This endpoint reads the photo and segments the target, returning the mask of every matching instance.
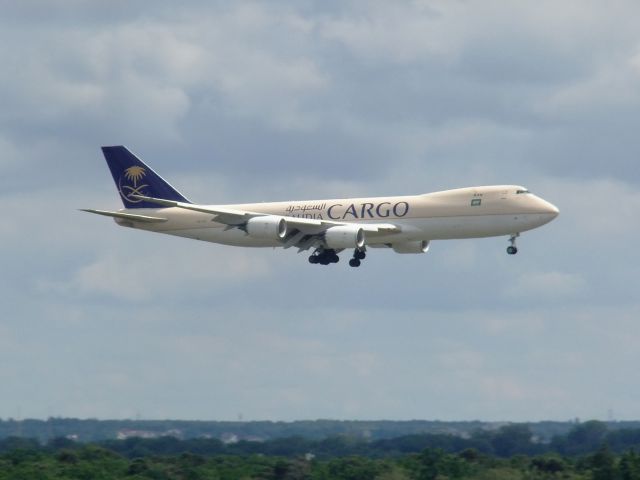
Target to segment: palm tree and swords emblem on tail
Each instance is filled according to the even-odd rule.
[[[132,203],[140,203],[142,200],[131,196],[134,195],[145,196],[143,189],[149,185],[145,184],[137,185],[146,175],[146,172],[144,168],[140,166],[133,166],[124,170],[124,178],[129,182],[133,184],[125,185],[122,184],[122,178],[120,178],[119,186],[120,194],[127,200]]]

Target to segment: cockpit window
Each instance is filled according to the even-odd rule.
[[[528,190],[524,189],[520,189],[516,191],[516,194],[527,194],[532,193]]]

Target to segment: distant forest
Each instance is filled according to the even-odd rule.
[[[429,449],[441,450],[446,453],[458,453],[469,450],[506,459],[515,455],[534,455],[556,454],[569,457],[590,454],[605,446],[613,452],[620,453],[632,450],[640,451],[640,428],[612,429],[605,423],[596,421],[575,424],[566,434],[555,435],[542,443],[528,424],[510,424],[494,429],[477,429],[470,434],[460,435],[448,433],[419,433],[390,438],[375,439],[342,435],[329,435],[321,439],[299,436],[282,437],[265,440],[240,440],[226,441],[216,438],[197,438],[181,439],[170,435],[151,438],[133,436],[123,439],[107,439],[89,442],[128,458],[188,453],[207,456],[218,455],[258,455],[292,457],[311,455],[315,458],[327,459],[336,457],[355,456],[379,458],[416,453]],[[0,453],[18,450],[40,451],[45,452],[79,448],[85,443],[66,436],[53,438],[46,442],[33,438],[11,436],[0,440]]]
[[[574,423],[566,433],[552,436],[547,442],[541,442],[529,424],[510,424],[491,429],[481,428],[462,436],[449,433],[422,433],[377,439],[340,435],[317,439],[295,436],[258,441],[242,440],[225,442],[216,438],[199,438],[181,439],[173,437],[110,439],[85,443],[65,437],[52,438],[44,444],[37,439],[11,436],[0,440],[0,480],[33,479],[87,479],[230,480],[440,480],[454,479],[483,480],[545,480],[554,479],[583,480],[640,480],[640,428],[614,428],[603,422],[589,421],[582,423]]]
[[[479,431],[495,431],[508,423],[472,421],[458,422],[426,421],[341,421],[327,420],[280,422],[263,421],[241,422],[160,420],[109,420],[58,418],[51,418],[46,420],[26,419],[22,420],[0,419],[0,439],[10,437],[34,438],[43,444],[57,437],[67,437],[82,442],[92,442],[113,439],[125,439],[131,437],[151,438],[163,436],[170,436],[180,439],[205,438],[218,439],[228,443],[242,440],[261,441],[290,437],[320,440],[330,437],[343,436],[370,441],[422,434],[439,434],[468,437]],[[554,436],[565,435],[580,422],[539,422],[523,424],[531,430],[534,442],[549,443]],[[603,423],[609,431],[640,429],[640,421]]]

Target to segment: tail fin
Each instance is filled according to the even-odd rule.
[[[125,208],[158,208],[157,204],[134,198],[130,195],[138,195],[182,202],[191,203],[182,195],[125,147],[121,146],[104,146],[102,150],[119,192]]]

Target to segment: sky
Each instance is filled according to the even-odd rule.
[[[640,3],[633,1],[336,1],[190,1],[0,0],[0,200],[3,212],[0,233],[0,418],[64,417],[231,420],[362,419],[415,419],[520,421],[586,419],[640,419],[640,298],[637,278],[640,198]],[[120,228],[112,220],[77,211],[81,208],[117,209],[121,204],[99,146],[125,144],[190,199],[207,204],[411,194],[484,184],[522,184],[561,209],[556,221],[520,236],[518,256],[506,256],[507,237],[434,242],[426,255],[400,255],[384,250],[373,250],[360,268],[309,265],[306,255],[284,250],[235,248]]]

